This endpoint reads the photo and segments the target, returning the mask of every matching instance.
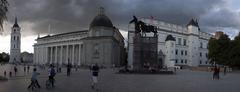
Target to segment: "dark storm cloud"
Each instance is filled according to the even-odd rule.
[[[127,30],[127,26],[129,21],[132,17],[132,15],[136,15],[140,17],[148,17],[153,16],[157,19],[172,23],[175,23],[181,25],[185,25],[192,18],[199,18],[201,23],[199,23],[205,27],[210,26],[214,26],[221,20],[226,21],[220,18],[223,16],[219,16],[219,18],[210,18],[215,16],[216,13],[210,13],[215,9],[220,7],[224,5],[225,1],[221,0],[9,0],[10,4],[10,15],[9,13],[10,18],[15,15],[19,17],[21,21],[29,22],[34,24],[34,26],[31,34],[42,33],[48,33],[48,25],[50,24],[53,33],[58,33],[67,32],[85,29],[88,29],[89,25],[93,18],[97,15],[98,7],[102,6],[106,9],[106,13],[112,21],[114,25],[121,29]],[[234,25],[234,23],[228,22],[222,22],[222,26],[233,26],[235,27],[240,25]],[[225,13],[230,11],[219,11],[219,13]],[[223,15],[225,17],[233,16],[229,13],[231,15]]]

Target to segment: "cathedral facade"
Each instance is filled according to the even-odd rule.
[[[103,7],[99,9],[99,14],[94,18],[90,25],[89,30],[85,30],[72,32],[53,35],[49,35],[44,37],[40,37],[36,39],[37,43],[35,44],[34,45],[34,63],[37,64],[56,64],[60,65],[64,64],[81,65],[85,65],[98,64],[101,66],[109,67],[113,65],[117,66],[122,64],[124,59],[123,60],[124,48],[124,38],[116,27],[114,27],[110,19],[105,15]]]
[[[184,66],[206,66],[210,65],[208,58],[207,60],[208,52],[208,41],[213,35],[210,34],[205,32],[201,31],[197,21],[192,19],[186,26],[182,26],[174,24],[164,22],[162,21],[146,18],[139,19],[147,24],[152,25],[157,27],[158,41],[158,48],[157,46],[158,52],[158,61],[155,62],[160,62],[163,66],[167,67]],[[130,23],[129,27],[128,36],[128,66],[132,68],[134,63],[134,51],[133,53],[134,47],[134,40],[135,32],[134,25]],[[148,33],[145,35],[153,35],[152,33]]]

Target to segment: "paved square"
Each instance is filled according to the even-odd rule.
[[[151,75],[129,74],[115,74],[113,70],[109,69],[105,69],[101,70],[99,78],[99,86],[100,92],[239,92],[240,90],[240,73],[229,73],[225,76],[221,75],[221,80],[211,80],[212,72],[205,72],[185,70],[179,70],[176,75]],[[39,82],[42,87],[43,88],[34,90],[34,92],[95,92],[90,88],[91,82],[90,71],[85,69],[81,69],[76,72],[74,68],[72,75],[69,77],[66,76],[65,68],[63,72],[56,75],[56,88],[47,90],[45,87],[45,82],[47,79],[47,69],[40,71],[41,75],[39,77]],[[26,74],[24,75],[22,66],[20,72],[16,75],[18,76],[10,78],[8,81],[0,81],[0,92],[28,92],[27,87],[30,82],[30,74]],[[3,69],[12,69],[8,65],[8,68],[1,66],[1,75],[3,75]],[[20,66],[17,67],[20,69]]]

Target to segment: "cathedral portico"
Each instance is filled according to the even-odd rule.
[[[81,63],[82,43],[78,43],[68,44],[61,43],[61,44],[52,45],[48,46],[45,46],[35,45],[36,48],[34,50],[36,53],[34,57],[36,61],[35,64],[46,64],[44,63],[53,64],[58,64],[60,65],[70,63],[76,65],[80,65]]]
[[[100,11],[98,15],[94,18],[90,24],[89,30],[78,31],[59,34],[53,35],[49,35],[42,37],[40,37],[36,39],[37,43],[35,44],[34,45],[34,63],[37,64],[52,64],[61,65],[65,64],[80,65],[89,65],[97,63],[102,66],[110,67],[110,66],[114,65],[118,66],[123,63],[124,43],[124,38],[116,27],[114,27],[111,21],[104,13],[104,9],[100,7]]]

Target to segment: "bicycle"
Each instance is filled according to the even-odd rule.
[[[55,80],[48,79],[47,81],[46,79],[46,87],[47,89],[54,88],[54,86],[52,84],[52,80],[54,84]]]

